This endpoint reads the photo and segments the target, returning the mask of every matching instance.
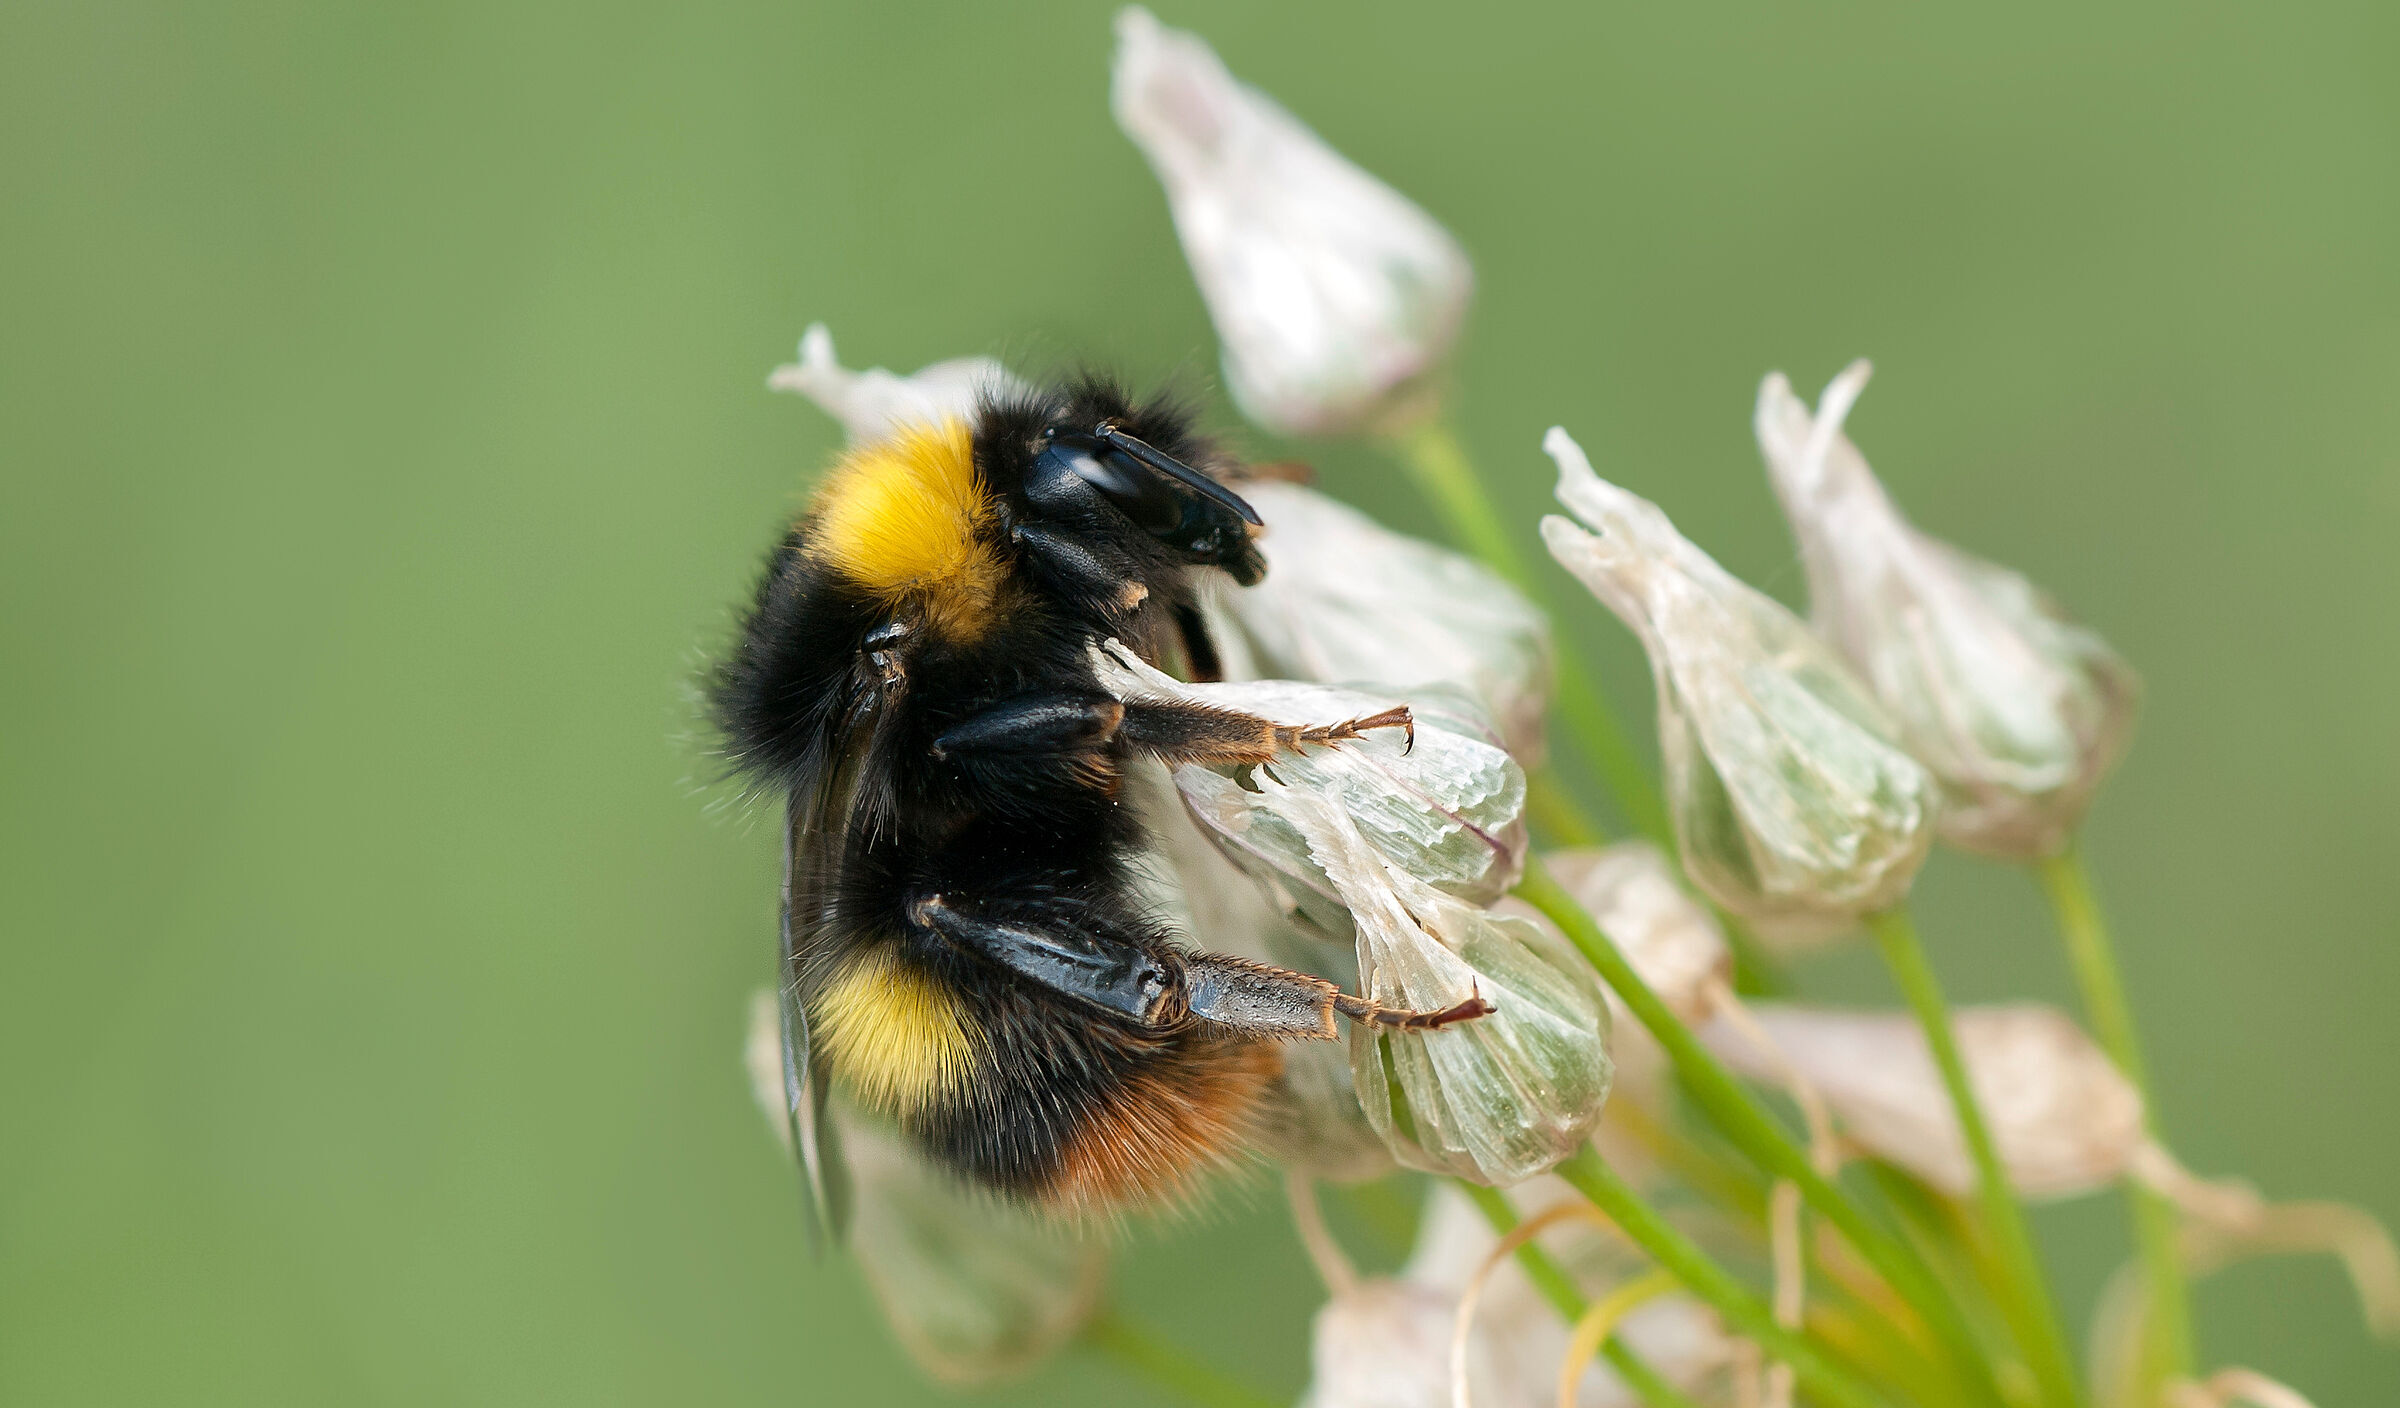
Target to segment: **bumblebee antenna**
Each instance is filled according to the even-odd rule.
[[[1146,465],[1177,480],[1238,515],[1249,524],[1263,526],[1263,521],[1252,506],[1228,488],[1201,472],[1117,428],[1112,422],[1102,421],[1092,432],[1095,438],[1132,456]]]

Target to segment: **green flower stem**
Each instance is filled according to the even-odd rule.
[[[2160,1132],[2156,1105],[2111,940],[2078,848],[2039,862],[2038,874],[2052,904],[2090,1023],[2105,1050],[2142,1095],[2148,1129],[2154,1140]],[[2178,1239],[2178,1214],[2172,1203],[2151,1189],[2136,1187],[2129,1189],[2147,1297],[2144,1389],[2191,1373],[2194,1340],[2188,1287]]]
[[[1088,1346],[1132,1375],[1146,1381],[1172,1399],[1201,1408],[1280,1408],[1280,1402],[1257,1392],[1190,1355],[1118,1311],[1103,1308],[1086,1326],[1081,1337]]]
[[[1695,1102],[1744,1154],[1768,1172],[1798,1184],[1805,1202],[1828,1220],[1891,1287],[1923,1316],[1969,1400],[1983,1408],[2002,1408],[2004,1403],[1988,1363],[1956,1302],[1913,1247],[1868,1219],[1864,1211],[1812,1165],[1804,1151],[1725,1070],[1652,990],[1579,904],[1531,857],[1517,892],[1556,922],[1665,1050]]]
[[[1675,1387],[1612,1333],[1602,1344],[1601,1355],[1648,1408],[1703,1408],[1699,1403]],[[1536,1241],[1528,1240],[1514,1254],[1533,1285],[1555,1307],[1569,1326],[1578,1323],[1588,1307],[1585,1299],[1570,1278]],[[1495,1232],[1505,1237],[1519,1223],[1514,1210],[1499,1190],[1459,1180],[1455,1184],[1469,1196]]]
[[[1428,422],[1393,442],[1405,467],[1464,547],[1518,587],[1547,614],[1557,619],[1527,559],[1519,552],[1458,439],[1448,426],[1437,420]],[[1554,703],[1577,747],[1585,753],[1611,791],[1621,812],[1637,830],[1662,845],[1671,845],[1664,809],[1657,791],[1620,721],[1578,656],[1564,639],[1554,639]]]
[[[1765,1354],[1789,1366],[1814,1399],[1833,1408],[1870,1408],[1890,1402],[1824,1353],[1814,1341],[1777,1323],[1769,1306],[1661,1216],[1589,1147],[1554,1171],[1584,1195],[1626,1235],[1700,1299],[1715,1309],[1735,1332],[1757,1343]]]
[[[1869,917],[1866,922],[1924,1032],[1960,1122],[1976,1170],[1984,1217],[1997,1244],[2001,1267],[2009,1282],[2002,1291],[2016,1312],[2011,1316],[2046,1402],[2057,1408],[2073,1408],[2080,1400],[2075,1374],[2024,1214],[2014,1194],[1975,1095],[1953,1031],[1946,1002],[1905,908],[1897,907]]]

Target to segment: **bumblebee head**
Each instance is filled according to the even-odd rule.
[[[1206,457],[1206,446],[1192,437],[1186,416],[1168,407],[1132,405],[1110,385],[1084,382],[1045,402],[1034,416],[993,415],[984,422],[995,429],[1009,425],[1023,437],[1013,445],[1016,488],[1022,503],[1043,521],[1108,540],[1135,560],[1221,568],[1244,586],[1260,580],[1265,566],[1249,531],[1261,521],[1250,504],[1193,462]]]

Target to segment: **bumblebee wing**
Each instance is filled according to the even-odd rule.
[[[830,1117],[826,1071],[812,1067],[809,1021],[803,995],[800,957],[804,921],[795,922],[795,872],[804,864],[797,855],[808,829],[803,823],[802,808],[797,803],[788,809],[780,926],[780,976],[779,989],[784,1083],[790,1139],[800,1164],[803,1200],[812,1253],[821,1254],[829,1242],[838,1242],[847,1228],[848,1182]]]
[[[792,1145],[798,1155],[812,1251],[843,1240],[851,1210],[851,1184],[830,1113],[828,1070],[815,1066],[807,1006],[808,959],[839,920],[842,873],[862,831],[879,814],[868,790],[872,755],[882,744],[883,725],[904,682],[894,671],[858,690],[810,787],[792,797],[787,808],[779,944],[779,992],[786,1105]]]

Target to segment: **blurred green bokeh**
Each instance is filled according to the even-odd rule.
[[[749,1103],[736,1058],[746,993],[769,974],[773,828],[723,807],[694,741],[690,679],[835,429],[762,379],[818,317],[856,364],[994,352],[1035,370],[1087,357],[1213,392],[1214,346],[1151,176],[1106,116],[1109,6],[155,6],[14,1],[0,17],[0,855],[0,1402],[25,1403],[931,1403],[844,1265],[806,1260],[790,1177]],[[2400,11],[2390,6],[1541,7],[1247,5],[1162,10],[1460,233],[1482,277],[1461,382],[1461,425],[1529,537],[1550,476],[1537,441],[1556,421],[1738,571],[1789,598],[1799,578],[1747,430],[1756,379],[1780,366],[1809,393],[1850,356],[1880,361],[1854,430],[1918,521],[2049,584],[2147,671],[2150,713],[2091,835],[2180,1152],[2196,1168],[2400,1215],[2400,931],[2389,887],[2400,842]],[[1118,1279],[1131,1307],[1280,1394],[1301,1384],[1312,1289],[1272,1199],[1249,1189],[1205,1218],[1147,1231]],[[2277,1260],[2206,1282],[2199,1313],[2212,1360],[2258,1363],[2329,1404],[2389,1399],[2400,1354],[2369,1343],[2330,1263]],[[2013,872],[1944,855],[1921,887],[1936,959],[1960,997],[2070,996],[2037,893]],[[2042,1216],[2070,1308],[2086,1308],[2122,1247],[2119,1204],[2101,1197]],[[1431,518],[1372,452],[1249,444],[1316,459],[1332,489],[1422,532]],[[1102,1366],[1070,1357],[989,1402],[1147,1402]],[[1623,634],[1594,607],[1576,617],[1627,709],[1646,717],[1648,680]],[[1880,1001],[1872,966],[1838,958],[1812,974],[1821,992]]]

